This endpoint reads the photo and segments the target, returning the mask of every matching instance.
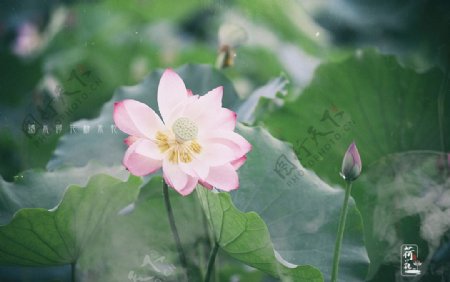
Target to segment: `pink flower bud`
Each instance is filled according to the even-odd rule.
[[[342,164],[341,173],[340,173],[344,180],[349,181],[353,181],[358,178],[361,172],[362,166],[362,164],[360,156],[356,146],[354,142],[349,146],[349,147],[346,153],[345,154]]]

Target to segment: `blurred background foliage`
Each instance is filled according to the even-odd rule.
[[[450,151],[448,128],[450,124],[448,90],[450,55],[450,2],[445,0],[363,0],[304,0],[257,0],[198,0],[166,1],[160,0],[106,1],[19,1],[7,0],[0,3],[0,175],[9,182],[22,171],[32,168],[53,169],[59,158],[58,167],[70,164],[70,159],[83,154],[82,134],[71,135],[71,124],[77,121],[105,117],[105,109],[118,87],[137,84],[156,70],[192,63],[208,65],[211,70],[216,63],[220,48],[227,45],[236,51],[233,66],[215,71],[231,81],[233,95],[250,102],[241,108],[235,107],[244,122],[266,126],[274,136],[291,143],[302,164],[330,183],[340,184],[337,172],[342,155],[348,143],[354,140],[359,144],[368,173],[352,194],[362,214],[371,264],[368,281],[398,281],[398,264],[392,253],[405,240],[417,241],[426,259],[427,271],[421,281],[445,281],[449,278],[449,225],[441,218],[448,210],[446,203],[433,211],[418,208],[415,212],[393,203],[386,208],[398,216],[388,225],[398,232],[387,239],[383,234],[375,234],[373,216],[387,196],[376,180],[387,173],[386,159],[394,158],[399,167],[389,171],[384,183],[409,195],[413,206],[425,195],[435,195],[428,205],[433,206],[448,188],[447,173],[448,165],[440,155]],[[302,143],[311,133],[310,128],[320,128],[327,109],[329,114],[338,114],[350,129],[338,131],[343,137],[315,161],[309,161]],[[238,273],[243,281],[268,281],[272,279],[261,272],[247,269],[226,258],[222,272],[216,275],[226,280]],[[426,220],[431,219],[445,222],[438,226],[439,236],[426,233]],[[244,35],[235,33],[219,34],[223,25],[235,25],[244,31]],[[408,169],[426,176],[396,182]],[[436,182],[433,189],[421,190],[422,180],[429,178]],[[418,153],[387,157],[392,154],[419,150],[434,151],[428,154]],[[67,160],[53,151],[58,148],[68,154]],[[424,163],[437,163],[436,167],[422,167]],[[96,159],[102,161],[103,152],[99,151]],[[105,132],[110,131],[109,124],[105,124]],[[410,190],[403,190],[406,181]],[[328,126],[325,133],[335,128]],[[369,194],[363,189],[374,189]]]

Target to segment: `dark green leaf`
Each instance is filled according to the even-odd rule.
[[[336,183],[340,183],[339,169],[345,152],[351,142],[355,141],[361,155],[364,174],[365,166],[388,154],[416,149],[427,150],[450,150],[450,140],[445,139],[444,148],[441,148],[441,134],[439,128],[438,102],[443,75],[437,70],[421,74],[400,66],[394,58],[380,55],[370,51],[366,51],[341,63],[328,63],[319,67],[312,82],[295,101],[286,103],[283,108],[267,114],[262,120],[272,134],[293,144],[295,150],[303,165],[316,171],[320,176],[331,180]],[[450,112],[446,110],[441,117],[444,124],[450,123]],[[450,99],[446,99],[443,109],[450,108]],[[442,136],[448,136],[448,128],[443,128]]]

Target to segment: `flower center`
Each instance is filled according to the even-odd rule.
[[[175,121],[172,127],[172,132],[168,131],[164,132],[158,131],[155,137],[155,142],[161,152],[167,154],[169,162],[177,164],[181,162],[184,163],[190,163],[203,149],[196,139],[198,134],[198,127],[193,121],[185,117],[181,117]]]
[[[196,124],[191,120],[185,117],[181,117],[176,120],[172,126],[172,130],[177,140],[178,141],[183,142],[192,140],[196,138],[198,133],[198,128]]]

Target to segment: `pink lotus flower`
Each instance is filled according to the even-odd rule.
[[[193,191],[198,183],[210,189],[214,187],[227,191],[237,189],[239,185],[238,175],[236,171],[246,160],[246,155],[251,149],[251,145],[241,136],[234,132],[236,121],[236,114],[232,111],[222,107],[223,87],[218,87],[201,96],[193,95],[191,91],[186,89],[184,82],[173,70],[167,69],[162,75],[158,88],[158,107],[163,120],[146,104],[130,99],[115,103],[114,114],[114,120],[117,127],[122,131],[130,135],[124,142],[129,146],[126,152],[123,161],[124,166],[134,175],[141,176],[155,172],[162,167],[164,179],[172,187],[182,195],[188,195]]]

